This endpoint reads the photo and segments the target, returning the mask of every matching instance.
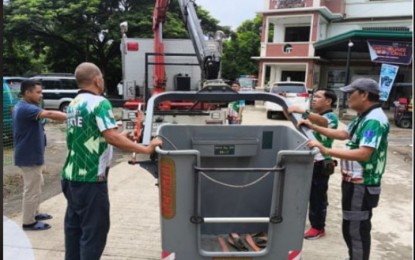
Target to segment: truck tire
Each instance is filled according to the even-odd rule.
[[[399,123],[399,126],[403,128],[411,128],[412,124],[411,120],[409,119],[401,119]]]

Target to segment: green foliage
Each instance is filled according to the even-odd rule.
[[[152,29],[154,0],[11,0],[4,4],[3,21],[3,61],[4,73],[8,75],[23,75],[28,76],[39,73],[50,72],[66,72],[73,73],[76,66],[83,61],[93,62],[101,68],[104,74],[108,93],[116,93],[116,84],[121,80],[121,56],[119,47],[121,38],[119,24],[124,21],[128,21],[128,37],[147,38],[154,38]],[[201,7],[197,7],[198,16],[205,35],[212,35],[216,30],[221,30],[230,38],[224,43],[223,74],[228,78],[233,78],[240,74],[255,74],[258,70],[256,61],[251,60],[251,56],[259,56],[259,27],[261,23],[261,19],[257,17],[254,21],[247,21],[239,27],[236,33],[232,33],[229,26],[218,26],[218,20],[210,16],[209,12]],[[163,31],[163,38],[189,38],[188,34],[183,22],[178,1],[171,1]],[[101,41],[98,35],[103,30],[108,30]]]
[[[252,20],[245,20],[242,25],[237,28],[237,32],[232,35],[230,40],[229,40],[224,43],[224,53],[222,59],[222,67],[223,69],[222,74],[224,78],[231,79],[235,79],[244,74],[254,75],[258,74],[258,62],[251,57],[258,57],[260,53],[260,48],[262,16],[258,15]]]

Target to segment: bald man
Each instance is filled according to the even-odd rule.
[[[67,142],[68,154],[62,172],[62,189],[68,203],[64,222],[65,234],[65,259],[78,259],[99,260],[105,247],[110,225],[108,187],[107,179],[113,146],[125,151],[130,152],[149,154],[153,153],[156,147],[162,144],[161,140],[156,138],[152,140],[148,147],[135,143],[126,136],[118,132],[111,104],[102,94],[104,90],[104,80],[100,69],[93,63],[84,62],[78,65],[75,71],[75,77],[80,90],[77,96],[69,105],[67,111]]]

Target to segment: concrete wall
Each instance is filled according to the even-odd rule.
[[[351,18],[384,17],[393,17],[408,16],[413,15],[413,1],[409,0],[382,1],[359,0],[346,0],[346,18]]]

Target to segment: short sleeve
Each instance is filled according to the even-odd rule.
[[[381,141],[383,130],[383,129],[379,121],[375,120],[369,120],[365,122],[360,131],[361,135],[359,146],[363,146],[370,147],[377,149],[379,146]]]
[[[98,128],[102,132],[109,129],[116,128],[117,128],[116,121],[113,112],[111,103],[106,99],[102,99],[98,104],[94,110]]]
[[[28,120],[35,121],[39,120],[41,118],[38,118],[39,115],[43,109],[38,106],[31,104],[27,104],[29,105],[23,106],[22,112],[20,115],[24,118]]]

